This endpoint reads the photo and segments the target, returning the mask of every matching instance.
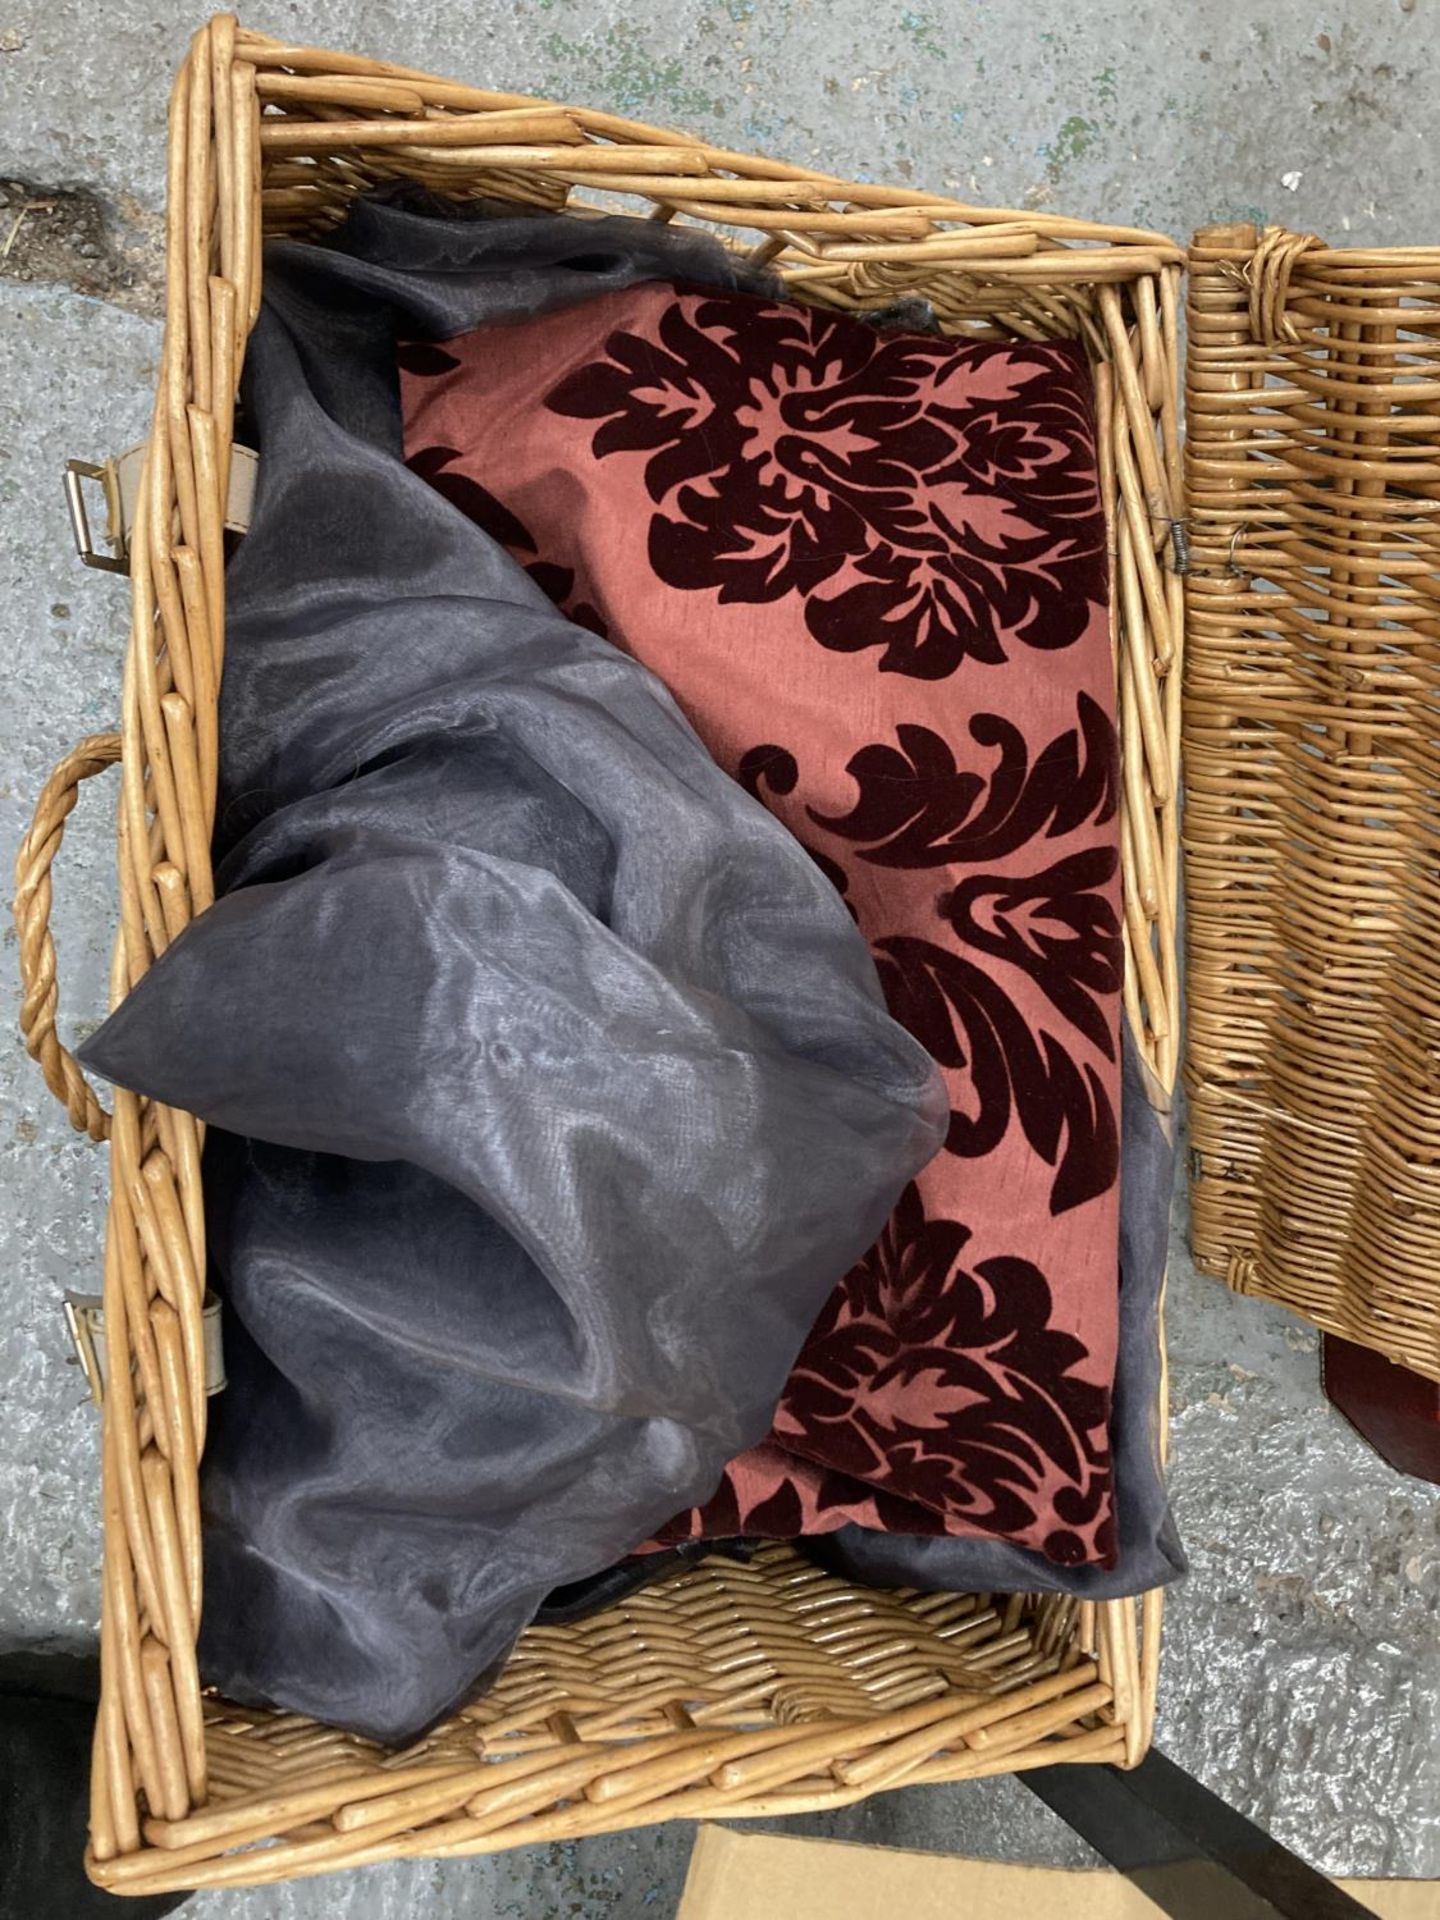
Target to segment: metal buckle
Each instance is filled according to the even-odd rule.
[[[103,1407],[106,1383],[103,1300],[101,1296],[67,1292],[63,1295],[63,1309],[76,1360],[84,1373],[92,1400],[98,1409]],[[221,1325],[221,1303],[218,1296],[207,1292],[202,1310],[202,1323],[206,1395],[212,1396],[223,1390],[227,1383],[224,1362]]]
[[[148,443],[142,441],[101,464],[74,459],[67,460],[63,478],[76,552],[85,565],[101,570],[129,574],[129,541],[145,471]],[[223,524],[226,532],[241,534],[248,532],[254,512],[259,456],[253,449],[237,443],[229,448],[229,479]],[[85,481],[98,482],[104,490],[107,514],[104,542],[112,551],[107,554],[96,547],[90,529],[83,485]]]
[[[103,1362],[103,1304],[100,1296],[79,1294],[67,1290],[63,1297],[63,1310],[77,1361],[85,1375],[91,1398],[97,1408],[103,1406],[105,1380]]]
[[[101,465],[71,458],[66,463],[64,477],[65,493],[77,554],[84,564],[95,569],[125,574],[129,572],[129,561],[125,546],[122,517],[118,509],[118,492],[112,462]],[[107,541],[114,551],[107,555],[96,548],[92,540],[82,481],[98,481],[104,489],[108,516]]]

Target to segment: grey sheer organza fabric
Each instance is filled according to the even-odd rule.
[[[1110,1421],[1116,1530],[1116,1564],[1060,1568],[1040,1554],[1001,1541],[885,1533],[853,1525],[804,1541],[805,1550],[821,1565],[864,1584],[942,1591],[1062,1591],[1090,1601],[1132,1596],[1180,1577],[1188,1568],[1167,1496],[1161,1449],[1162,1336],[1161,1304],[1168,1247],[1169,1207],[1175,1160],[1169,1110],[1138,1056],[1127,1019],[1123,1037],[1119,1251],[1119,1343]]]
[[[448,334],[659,275],[734,284],[727,257],[704,239],[625,220],[447,219],[361,202],[335,247],[272,246],[265,305],[247,357],[246,407],[262,455],[255,520],[229,571],[216,904],[184,933],[82,1051],[95,1071],[212,1123],[205,1168],[213,1282],[224,1297],[229,1389],[216,1402],[203,1472],[205,1601],[200,1647],[203,1677],[240,1701],[266,1700],[393,1743],[408,1741],[493,1673],[549,1591],[607,1568],[678,1510],[707,1499],[729,1457],[763,1437],[790,1365],[833,1284],[875,1239],[898,1193],[942,1141],[946,1104],[927,1054],[885,1013],[870,956],[838,897],[800,846],[715,765],[658,680],[605,642],[569,623],[496,544],[402,464],[393,334]]]

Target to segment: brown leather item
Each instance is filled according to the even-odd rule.
[[[1327,1334],[1322,1341],[1322,1378],[1327,1397],[1365,1439],[1397,1471],[1440,1485],[1440,1383],[1386,1359],[1374,1350]]]

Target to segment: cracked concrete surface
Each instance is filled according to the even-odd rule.
[[[88,189],[45,187],[32,181],[0,179],[0,277],[17,282],[66,287],[152,318],[163,312],[164,287],[162,218],[128,202],[129,212],[118,216],[101,196]]]
[[[1172,4],[1086,0],[1067,8],[1006,0],[686,0],[622,9],[615,0],[459,0],[441,13],[389,0],[273,0],[253,21],[281,35],[610,107],[850,173],[924,182],[992,203],[1035,204],[1184,234],[1207,219],[1267,218],[1361,245],[1440,240],[1440,96],[1430,79],[1440,47],[1438,0]],[[1195,1569],[1168,1607],[1159,1740],[1174,1757],[1330,1872],[1440,1875],[1440,1493],[1389,1471],[1323,1402],[1311,1330],[1194,1276],[1178,1233],[1170,1302],[1175,1496]],[[0,417],[0,840],[13,848],[48,767],[77,736],[113,724],[126,608],[123,585],[73,561],[58,479],[64,457],[117,451],[143,433],[157,350],[165,86],[199,11],[165,0],[119,10],[63,0],[0,0]],[[101,1156],[71,1134],[18,1043],[0,1044],[0,1535],[0,1643],[88,1640],[98,1611],[95,1429],[57,1312],[60,1289],[95,1285],[104,1187]],[[190,1911],[251,1920],[382,1920],[408,1913],[642,1920],[674,1911],[689,1844],[684,1829],[663,1829],[477,1861],[402,1865],[287,1888],[198,1897]],[[1082,1863],[1087,1850],[1013,1780],[897,1793],[797,1826],[854,1839],[1057,1863]],[[113,905],[109,781],[83,796],[56,873],[64,1021],[73,1033],[100,1016]],[[14,1033],[13,950],[3,971],[0,1032]]]

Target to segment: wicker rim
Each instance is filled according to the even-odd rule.
[[[1085,1605],[1059,1596],[893,1596],[845,1587],[777,1547],[745,1570],[710,1562],[578,1628],[530,1631],[496,1691],[404,1756],[286,1715],[251,1714],[202,1697],[193,1648],[200,1606],[198,1467],[206,1419],[200,1306],[205,1268],[198,1121],[117,1091],[105,1284],[109,1382],[104,1425],[105,1579],[90,1871],[126,1893],[272,1880],[400,1855],[474,1852],[685,1815],[767,1813],[844,1804],[889,1785],[1090,1759],[1138,1761],[1153,1726],[1161,1598]],[[453,84],[379,62],[276,43],[219,16],[199,32],[175,83],[170,116],[167,320],[155,415],[132,536],[133,628],[122,698],[121,919],[111,990],[117,1001],[213,895],[208,853],[217,768],[216,697],[223,655],[223,520],[237,374],[260,299],[260,233],[318,234],[337,223],[354,192],[398,173],[449,192],[483,192],[573,212],[638,195],[655,218],[716,222],[749,257],[770,262],[799,298],[864,309],[919,290],[954,333],[1084,340],[1094,361],[1122,740],[1126,1006],[1161,1106],[1174,1079],[1178,1042],[1175,934],[1183,562],[1178,404],[1180,250],[1163,236],[1036,213],[1001,213],[730,152],[619,117]],[[29,889],[22,956],[34,982],[45,982],[48,897],[48,875]],[[54,999],[46,986],[36,1024],[54,1041]],[[230,1850],[275,1837],[263,1853]]]

